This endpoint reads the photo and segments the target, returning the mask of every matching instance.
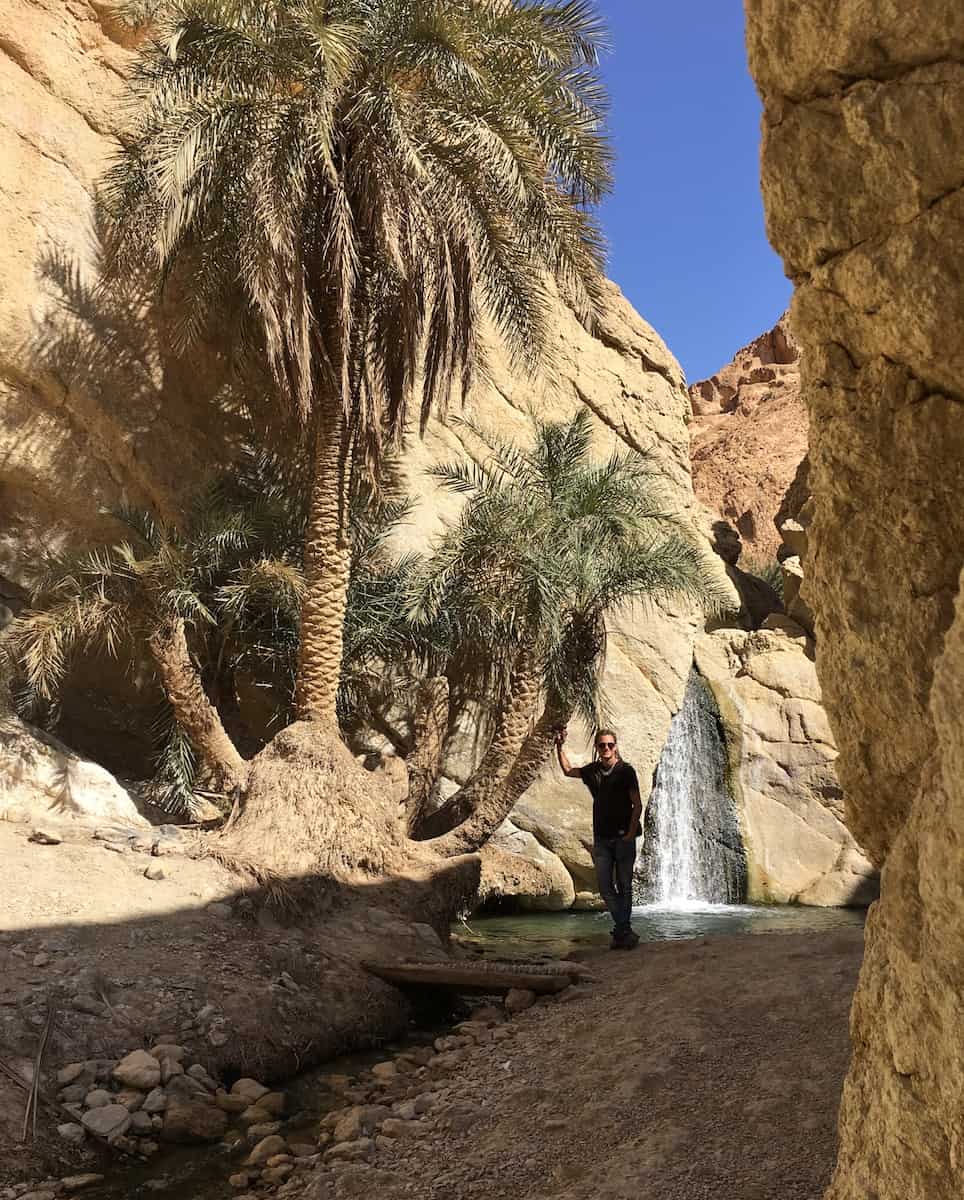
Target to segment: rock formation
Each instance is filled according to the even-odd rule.
[[[964,205],[964,12],[955,0],[916,6],[858,0],[747,0],[749,61],[765,104],[762,179],[769,234],[796,285],[791,321],[802,348],[803,392],[811,416],[810,480],[813,496],[807,595],[816,617],[818,673],[837,745],[849,827],[883,869],[881,898],[868,923],[866,956],[852,1016],[854,1056],[841,1107],[839,1160],[829,1200],[949,1200],[960,1195],[964,1149],[964,1011],[960,1005],[964,960],[964,727],[961,720],[964,668],[964,612],[958,603],[964,547],[961,464],[964,459],[964,299],[960,252]]]
[[[796,903],[823,906],[858,906],[868,904],[877,894],[876,872],[844,823],[843,796],[835,772],[836,749],[823,706],[813,658],[813,644],[803,629],[787,618],[773,614],[759,631],[720,629],[697,639],[695,662],[721,710],[730,764],[730,785],[735,794],[747,859],[748,899],[759,902]]]
[[[739,351],[716,375],[689,386],[693,415],[690,425],[693,483],[696,496],[709,510],[738,530],[748,560],[763,561],[774,557],[781,542],[774,521],[807,449],[807,417],[800,393],[799,351],[785,314],[776,326]]]
[[[0,253],[0,543],[0,596],[15,595],[24,557],[36,547],[110,535],[112,526],[101,510],[124,501],[176,518],[185,498],[230,455],[232,396],[224,394],[216,363],[199,348],[188,364],[177,359],[167,342],[163,316],[145,308],[135,286],[109,306],[92,291],[97,265],[92,198],[119,124],[117,100],[131,57],[131,38],[103,7],[80,0],[68,6],[49,0],[13,0],[0,48],[0,143],[8,234]],[[599,451],[625,445],[652,452],[665,475],[668,500],[683,513],[693,509],[686,422],[690,404],[681,370],[661,340],[611,285],[599,337],[590,337],[560,304],[555,327],[555,362],[541,383],[515,378],[498,352],[493,355],[489,380],[470,397],[467,415],[507,435],[526,433],[526,411],[568,417],[584,404],[594,413]],[[645,773],[652,770],[683,692],[698,623],[695,613],[670,608],[629,614],[611,633],[607,681],[610,705],[625,751]],[[421,470],[439,460],[479,452],[465,430],[432,422],[423,441],[413,439],[406,462],[419,501],[406,542],[425,547],[454,500],[426,480]],[[526,801],[554,829],[559,811],[587,803],[580,790],[549,771]],[[83,705],[65,704],[70,729],[88,753],[98,748],[83,719],[90,707],[86,690]],[[128,684],[126,691],[114,710],[127,713],[135,702]],[[130,746],[132,730],[117,730],[111,742]]]

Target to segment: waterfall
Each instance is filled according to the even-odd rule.
[[[727,781],[727,760],[719,713],[711,693],[694,667],[688,680],[681,708],[672,721],[666,743],[661,755],[645,817],[643,846],[636,868],[635,901],[682,908],[695,903],[741,903],[746,897],[746,864],[735,806]]]

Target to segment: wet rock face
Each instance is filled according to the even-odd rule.
[[[964,459],[964,303],[959,249],[964,218],[964,12],[956,0],[913,6],[890,0],[747,0],[749,60],[765,104],[762,179],[769,234],[797,285],[791,320],[802,349],[804,395],[810,412],[813,518],[808,531],[807,597],[814,610],[823,695],[840,751],[838,765],[851,830],[883,868],[881,900],[869,923],[865,965],[853,1012],[854,1058],[841,1109],[841,1150],[830,1199],[947,1200],[960,1194],[964,1076],[959,1050],[964,1038],[959,996],[964,936],[964,798],[961,793],[962,614],[954,609],[964,553],[961,463]]]

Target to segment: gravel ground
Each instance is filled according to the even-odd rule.
[[[414,1123],[394,1142],[381,1137],[372,1162],[322,1169],[282,1190],[312,1200],[376,1194],[383,1200],[406,1196],[476,1200],[818,1200],[829,1181],[835,1155],[837,1106],[849,1051],[847,1016],[862,951],[861,929],[818,934],[776,935],[643,945],[631,954],[607,954],[590,962],[598,980],[517,1015],[504,1042],[473,1047],[453,1070],[424,1081],[441,1092],[433,1116]]]

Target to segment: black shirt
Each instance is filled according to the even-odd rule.
[[[633,806],[633,796],[639,791],[637,774],[631,765],[619,760],[608,774],[603,773],[602,765],[597,761],[581,767],[581,778],[593,796],[593,830],[595,838],[613,838],[623,836],[628,832]],[[639,822],[634,833],[639,836]]]

